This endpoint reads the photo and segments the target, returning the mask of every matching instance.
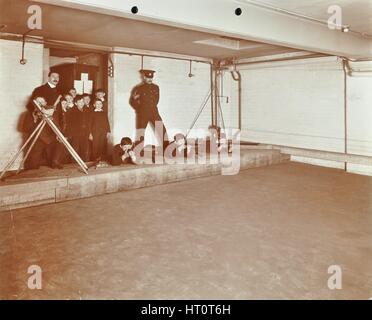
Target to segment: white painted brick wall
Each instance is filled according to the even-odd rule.
[[[367,75],[361,74],[356,74],[356,76],[348,77],[347,87],[348,85],[348,140],[349,138],[348,149],[349,153],[372,156],[372,76],[372,72]],[[348,168],[350,172],[372,174],[372,167],[359,165],[349,164]],[[372,71],[372,62],[368,63],[356,63],[352,64],[352,68]]]
[[[230,71],[224,71],[221,76],[222,80],[220,86],[224,90],[221,90],[220,95],[221,95],[220,102],[224,121],[227,129],[239,129],[239,123],[238,118],[239,120],[238,99],[238,82],[233,81]],[[219,124],[222,128],[222,124],[220,121]],[[230,134],[230,132],[227,133]]]
[[[344,134],[343,73],[340,63],[334,59],[322,58],[323,59],[287,62],[283,63],[270,63],[246,67],[242,70],[243,98],[242,136],[245,140],[271,144],[276,144],[313,149],[344,152]],[[0,154],[0,167],[4,166],[11,156],[22,145],[22,136],[19,130],[19,122],[21,115],[25,110],[25,104],[33,89],[43,83],[43,70],[46,65],[43,61],[43,45],[27,43],[26,48],[27,65],[19,65],[21,50],[21,42],[0,40],[0,97],[2,104],[0,111],[1,123]],[[209,90],[209,64],[193,63],[194,78],[188,78],[189,65],[187,61],[145,57],[144,67],[156,70],[155,82],[160,86],[161,94],[159,109],[171,136],[178,132],[186,133],[196,113]],[[115,77],[110,80],[110,99],[111,103],[110,116],[113,133],[113,143],[118,143],[122,137],[127,135],[134,138],[135,113],[129,105],[129,97],[131,90],[139,81],[140,57],[114,54]],[[372,78],[367,76],[348,78],[348,102],[349,152],[362,155],[372,155]],[[229,97],[229,104],[225,99],[221,99],[226,126],[230,128],[238,128],[237,83],[232,80],[230,75],[227,71],[224,75],[224,94]],[[209,103],[195,127],[206,129],[212,120]],[[372,167],[349,164],[349,171],[354,172],[372,174]],[[154,142],[152,132],[148,129],[146,139],[148,144]],[[335,163],[330,166],[342,167]]]
[[[202,63],[193,63],[193,72],[196,77],[188,78],[189,62],[169,59],[144,57],[144,68],[156,70],[154,81],[160,88],[160,94],[159,111],[169,132],[170,137],[179,132],[186,133],[210,88],[210,72],[209,65]],[[113,144],[119,143],[122,136],[129,136],[134,139],[135,131],[135,112],[129,104],[130,95],[132,88],[140,82],[139,74],[138,72],[141,68],[141,57],[117,54],[113,54],[113,61],[115,69],[115,77],[110,80],[110,89],[111,108],[110,117],[112,125],[113,137]],[[210,104],[208,104],[195,126],[197,128],[207,129],[211,121],[211,117]],[[151,129],[146,130],[146,143],[156,143]]]
[[[343,152],[344,142],[343,74],[340,64],[328,59],[302,60],[280,63],[273,63],[250,66],[241,71],[243,79],[243,108],[242,122],[243,130],[242,137],[250,141],[329,151]]]
[[[344,152],[344,75],[341,62],[334,58],[327,58],[268,63],[243,67],[241,71],[242,75],[243,96],[242,107],[243,111],[242,122],[242,139],[249,141],[328,151]],[[348,147],[349,153],[372,156],[372,80],[371,76],[347,78],[348,94]],[[372,167],[348,164],[349,171],[368,174],[372,174]],[[320,165],[325,165],[324,161],[313,159],[297,158],[295,160]],[[233,104],[237,104],[237,89],[232,89],[231,96]],[[343,168],[343,163],[327,162],[327,166]],[[368,70],[372,70],[371,64]]]
[[[43,46],[38,44],[33,44],[27,43],[25,49],[26,65],[21,65],[19,61],[21,57],[21,42],[0,40],[0,99],[1,103],[0,112],[1,125],[0,132],[0,169],[1,171],[10,158],[21,146],[23,141],[19,126],[21,114],[26,111],[25,107],[26,103],[34,88],[42,84],[43,76]]]

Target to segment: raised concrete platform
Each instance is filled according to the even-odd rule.
[[[221,174],[222,164],[186,164],[166,165],[143,165],[139,166],[127,165],[89,170],[89,176],[79,172],[76,166],[70,166],[63,170],[53,170],[45,168],[35,171],[26,171],[16,176],[11,177],[0,183],[0,211],[7,211],[15,209],[73,200],[111,193],[175,182],[184,180]],[[240,170],[276,164],[289,161],[290,157],[277,150],[254,150],[242,147],[240,157]]]

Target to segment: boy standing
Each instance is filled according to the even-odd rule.
[[[68,93],[73,97],[74,100],[77,96],[77,90],[75,88],[71,88]]]
[[[91,96],[88,94],[84,94],[83,96],[85,107],[88,110],[92,112],[93,110],[94,112],[94,106],[92,106],[91,101]]]
[[[103,103],[100,99],[96,99],[93,104],[94,110],[91,115],[92,119],[91,120],[91,130],[93,143],[92,144],[92,151],[93,161],[98,162],[103,159],[106,153],[107,139],[110,132],[110,127],[108,119],[107,113],[103,111]]]
[[[68,139],[68,137],[66,137],[67,123],[67,114],[69,107],[68,108],[68,103],[65,98],[63,98],[57,108],[55,112],[55,123],[58,127],[63,135]],[[54,168],[63,169],[63,165],[66,161],[67,157],[67,152],[66,148],[63,143],[59,141],[56,147],[53,159]]]
[[[91,133],[91,113],[85,107],[84,100],[82,95],[77,95],[75,99],[75,105],[67,114],[67,135],[71,137],[71,144],[74,149],[79,155],[83,161],[88,161],[88,151],[89,137]]]
[[[85,111],[87,111],[91,113],[94,111],[94,107],[92,104],[91,97],[92,96],[88,94],[84,94],[83,97],[85,106],[84,107]],[[94,160],[92,156],[93,154],[93,150],[92,152],[93,146],[92,141],[92,137],[90,134],[88,144],[88,160]]]
[[[102,89],[98,89],[95,93],[95,99],[99,99],[100,100],[103,102],[103,108],[104,112],[108,113],[108,105],[106,97],[106,92]]]
[[[73,96],[68,93],[65,93],[63,96],[67,103],[67,108],[70,109],[73,107],[74,107],[74,100]]]

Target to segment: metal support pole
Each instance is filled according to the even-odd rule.
[[[343,67],[344,73],[344,152],[346,156],[348,153],[348,118],[347,114],[348,110],[347,91],[347,81],[348,73],[347,66],[347,62],[346,60],[342,60]],[[345,161],[344,165],[344,169],[347,173],[348,169],[348,163],[349,162]]]
[[[215,98],[214,91],[214,74],[213,76],[214,71],[213,64],[210,64],[210,76],[211,94],[211,123],[213,126],[214,122],[214,96]]]
[[[238,82],[238,123],[239,129],[241,132],[242,126],[242,79],[241,74],[239,71],[235,70],[233,71],[231,71],[232,78],[236,81]]]
[[[218,106],[219,92],[218,81],[219,71],[217,70],[215,70],[214,92],[214,117],[215,115],[213,125],[217,126],[218,124]]]

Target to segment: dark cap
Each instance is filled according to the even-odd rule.
[[[155,71],[151,70],[141,69],[142,70],[138,71],[146,77],[149,78],[153,78],[154,76]]]
[[[181,133],[177,133],[174,137],[175,142],[176,141],[181,140],[186,140],[186,139],[185,135]]]
[[[123,137],[121,140],[121,146],[128,145],[132,145],[133,143],[131,139],[132,138],[127,137]]]

